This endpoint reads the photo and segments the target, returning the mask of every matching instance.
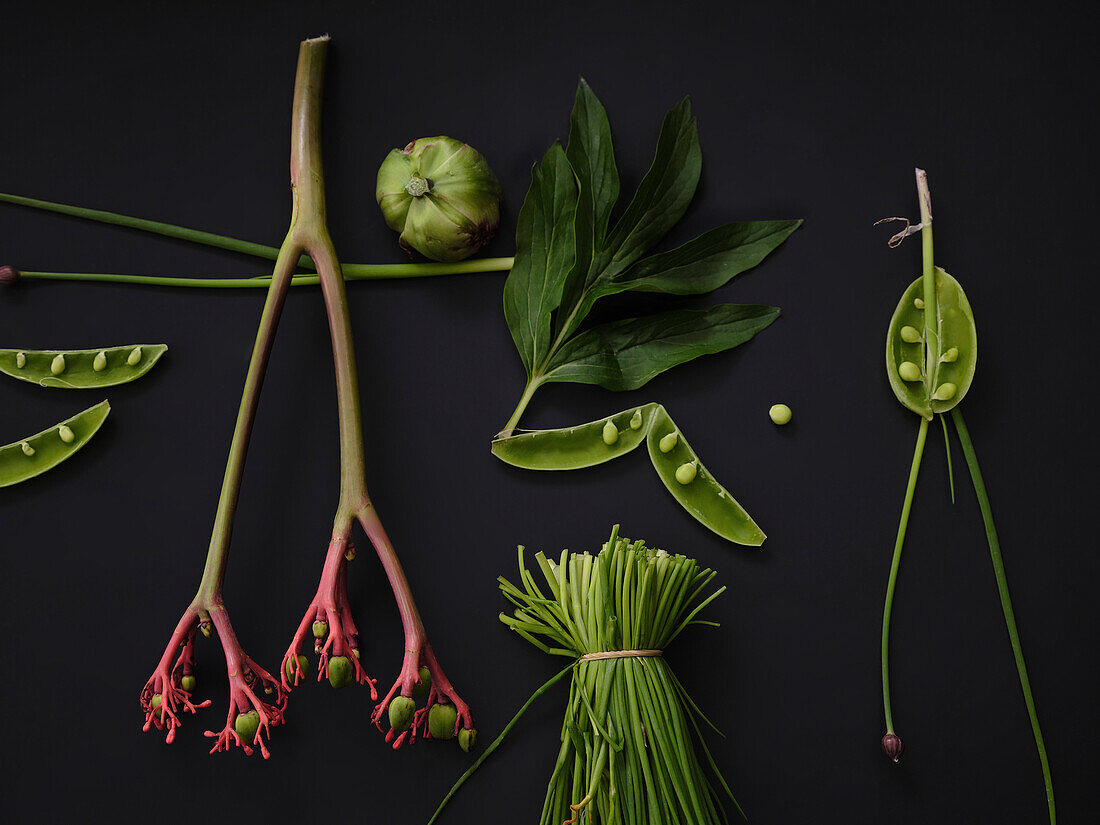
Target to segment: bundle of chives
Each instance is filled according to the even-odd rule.
[[[718,792],[701,767],[691,740],[690,725],[715,779],[741,812],[704,742],[696,717],[708,723],[660,654],[689,624],[717,625],[695,618],[725,587],[703,598],[702,593],[717,573],[699,567],[695,560],[646,547],[643,542],[619,537],[617,524],[599,555],[563,552],[557,564],[538,552],[535,557],[549,589],[544,593],[524,563],[522,546],[519,550],[520,587],[501,577],[500,590],[516,607],[513,615],[501,614],[501,621],[545,653],[575,660],[533,696],[476,764],[460,779],[443,804],[501,741],[529,705],[553,683],[571,672],[572,679],[558,756],[547,791],[541,818],[542,825],[669,825],[707,825],[728,821]]]

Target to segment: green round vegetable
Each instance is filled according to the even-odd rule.
[[[461,729],[458,734],[458,742],[463,751],[467,752],[471,752],[476,745],[477,735],[476,729]]]
[[[414,684],[412,696],[416,699],[420,699],[426,696],[430,689],[432,681],[429,669],[425,666],[421,666],[418,671],[419,675],[419,680]]]
[[[197,680],[195,676],[191,674],[188,674],[181,677],[180,686],[184,691],[193,692],[196,688],[197,684]]]
[[[398,696],[391,701],[388,709],[388,713],[391,729],[398,733],[406,732],[411,726],[416,708],[416,702],[411,698],[403,696]]]
[[[313,622],[312,629],[312,633],[316,639],[322,639],[326,637],[328,633],[328,626],[327,622],[320,620]]]
[[[769,410],[769,415],[772,421],[778,425],[785,425],[791,421],[792,417],[792,410],[787,404],[775,404]]]
[[[353,678],[354,670],[353,666],[348,658],[343,656],[334,656],[329,659],[328,666],[328,679],[332,687],[336,689],[340,689],[350,684]]]
[[[430,708],[428,716],[429,732],[433,739],[449,740],[454,737],[454,730],[457,720],[457,711],[453,704],[437,703]]]
[[[238,714],[234,723],[234,728],[244,744],[252,744],[255,740],[257,732],[259,728],[260,720],[259,714],[255,709],[246,713]]]
[[[898,375],[903,381],[910,382],[916,382],[921,380],[921,371],[918,365],[909,361],[904,361],[898,365]]]
[[[466,144],[445,136],[416,139],[402,149],[392,150],[381,165],[377,176],[376,199],[390,228],[400,233],[399,244],[408,251],[414,249],[432,260],[450,262],[461,260],[473,254],[492,238],[499,224],[502,189],[483,156]]]

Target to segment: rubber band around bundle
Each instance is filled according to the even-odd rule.
[[[596,652],[583,655],[578,660],[579,662],[632,657],[663,657],[663,651],[651,649],[635,649],[632,650]]]

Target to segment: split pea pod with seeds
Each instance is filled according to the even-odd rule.
[[[994,573],[1022,691],[1032,729],[1044,781],[1050,825],[1057,823],[1050,768],[1017,630],[990,502],[971,439],[959,405],[970,389],[975,373],[977,350],[976,326],[971,306],[959,281],[934,264],[933,254],[931,198],[925,171],[915,170],[921,217],[919,228],[905,230],[894,237],[900,240],[919,229],[922,239],[923,274],[904,291],[890,321],[886,341],[886,366],[889,383],[900,403],[921,417],[890,569],[884,607],[881,642],[882,689],[886,732],[881,743],[885,755],[896,763],[905,749],[893,726],[889,666],[890,619],[901,556],[930,422],[939,414],[944,436],[950,485],[954,501],[954,484],[951,469],[949,434],[944,416],[950,413],[963,452],[983,518]]]
[[[164,344],[129,345],[80,350],[38,350],[0,349],[0,371],[14,378],[47,387],[73,389],[98,389],[128,383],[147,374],[169,348]]]
[[[646,442],[651,462],[664,485],[683,508],[709,529],[734,543],[751,546],[760,546],[767,537],[736,499],[709,473],[662,405],[651,402],[595,421],[569,428],[532,431],[496,439],[491,446],[493,454],[506,463],[526,469],[547,470],[574,470],[601,464],[624,455]]]
[[[82,448],[97,432],[110,412],[109,401],[104,401],[42,432],[0,447],[0,487],[11,486],[41,474],[63,462]]]

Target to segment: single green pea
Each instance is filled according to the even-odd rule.
[[[197,680],[195,676],[191,674],[188,674],[181,677],[180,686],[184,691],[193,692],[196,688],[197,684]]]
[[[784,425],[790,422],[793,414],[791,408],[785,404],[775,404],[769,410],[769,416],[773,422],[778,425]]]
[[[82,350],[52,350],[32,351],[0,349],[0,371],[17,379],[49,387],[72,389],[102,388],[130,382],[146,374],[168,349],[164,344],[144,344]]]
[[[902,380],[909,382],[916,382],[921,380],[921,371],[919,366],[913,362],[905,361],[898,365],[898,373]]]
[[[957,361],[959,356],[959,349],[956,347],[951,347],[940,355],[940,362],[945,363],[953,363]]]
[[[437,703],[430,708],[428,716],[429,731],[433,739],[448,740],[454,737],[454,730],[457,720],[457,711],[452,704]]]
[[[0,487],[10,486],[34,477],[50,469],[76,453],[93,437],[102,425],[110,411],[109,403],[104,401],[42,432],[0,447]]]
[[[303,679],[308,675],[309,669],[309,660],[305,655],[297,654],[297,665],[301,672],[301,678]],[[288,658],[285,664],[284,668],[288,681],[293,683],[297,674],[294,665],[294,661]]]
[[[388,710],[388,716],[392,731],[402,733],[408,730],[411,726],[416,708],[415,701],[409,697],[399,696],[391,701]]]
[[[922,339],[921,333],[914,327],[909,325],[906,325],[901,328],[899,333],[902,340],[907,343],[919,343]]]
[[[681,464],[675,471],[675,477],[678,482],[683,485],[689,484],[696,478],[698,471],[698,466],[693,462]]]
[[[312,628],[313,636],[317,639],[322,639],[327,636],[329,627],[326,621],[318,620],[313,623]]]
[[[617,442],[619,435],[618,430],[613,421],[609,420],[605,424],[602,431],[602,438],[605,444],[611,446]]]
[[[260,718],[257,710],[253,710],[246,713],[240,714],[236,717],[234,724],[235,729],[242,742],[247,745],[254,744],[260,723]]]
[[[932,397],[934,400],[941,401],[949,401],[957,394],[957,388],[955,384],[946,381],[937,388]]]
[[[476,745],[477,737],[477,733],[476,729],[471,728],[469,729],[461,729],[458,734],[458,741],[460,746],[463,751],[468,753],[472,751]]]
[[[918,297],[913,299],[913,304],[915,308],[920,309],[924,309],[925,303],[923,299]]]
[[[419,677],[417,682],[413,685],[413,697],[416,699],[424,698],[428,693],[430,689],[432,681],[429,669],[424,666],[420,666],[418,673]]]
[[[635,411],[630,420],[629,425],[632,430],[637,430],[641,428],[643,421],[642,411],[640,408]]]
[[[665,435],[661,438],[658,446],[661,453],[667,453],[676,447],[678,440],[678,435],[675,431]]]
[[[332,687],[336,689],[340,689],[350,684],[353,678],[354,669],[349,659],[343,656],[334,656],[329,659],[328,666],[328,679]]]

